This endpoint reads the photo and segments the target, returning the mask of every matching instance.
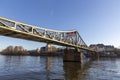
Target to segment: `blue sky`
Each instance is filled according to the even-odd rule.
[[[103,43],[107,45],[113,45],[116,47],[120,46],[120,36],[119,38],[120,30],[120,0],[0,0],[0,16],[29,24],[38,26],[51,29],[60,30],[74,30],[72,29],[78,30],[78,31],[86,43],[87,45],[92,44]],[[9,45],[18,45],[22,46],[27,49],[34,49],[38,47],[44,46],[46,44],[37,42],[23,40],[0,36],[0,50],[4,48]]]

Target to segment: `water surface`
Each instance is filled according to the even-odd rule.
[[[83,65],[82,65],[78,62],[63,62],[63,58],[61,57],[49,57],[31,56],[6,56],[0,55],[0,80],[120,80],[120,59],[118,58],[105,58],[97,60],[87,62]]]

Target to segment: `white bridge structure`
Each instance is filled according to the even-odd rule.
[[[40,27],[34,26],[19,22],[11,20],[6,18],[0,17],[0,35],[4,36],[8,36],[10,37],[23,39],[35,41],[42,42],[50,44],[54,44],[62,46],[71,47],[76,49],[72,50],[67,50],[66,48],[65,53],[63,60],[66,61],[80,61],[82,64],[82,52],[81,50],[89,51],[93,56],[91,57],[97,57],[96,51],[92,49],[89,48],[84,41],[78,32],[78,31],[75,30],[71,31],[61,31],[49,29],[47,29]]]
[[[88,50],[93,51],[95,50],[90,49],[86,44],[78,32],[78,31],[75,30],[71,31],[61,31],[57,30],[47,29],[40,27],[34,26],[27,24],[19,22],[12,20],[6,18],[0,17],[0,35],[7,36],[15,38],[17,38],[29,40],[48,43],[64,46],[69,47],[75,47],[73,48]]]

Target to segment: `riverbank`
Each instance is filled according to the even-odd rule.
[[[52,52],[42,53],[30,52],[29,52],[26,54],[18,53],[20,54],[13,53],[9,53],[3,54],[1,51],[0,53],[1,55],[14,56],[63,56],[65,54],[62,52]]]
[[[62,56],[64,53],[63,49],[54,50],[50,51],[37,49],[33,50],[27,50],[25,49],[21,46],[9,46],[7,47],[0,52],[0,54],[5,55],[13,55],[18,56],[16,55],[20,56],[20,55],[24,56],[28,55],[33,56]]]

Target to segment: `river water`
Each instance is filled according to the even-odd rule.
[[[82,65],[78,62],[63,62],[63,58],[61,57],[49,57],[31,56],[6,56],[0,55],[0,80],[120,80],[120,59],[118,58],[103,58],[98,60],[90,61],[87,62]]]

